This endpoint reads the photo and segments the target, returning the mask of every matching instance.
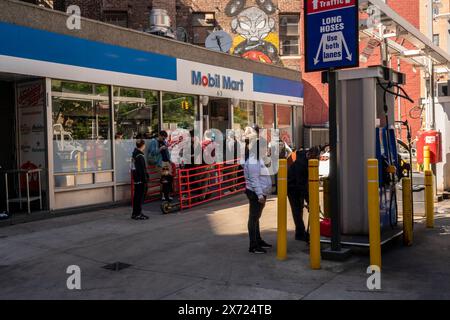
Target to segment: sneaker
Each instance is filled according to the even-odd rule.
[[[163,196],[161,200],[162,201],[167,201],[165,197]]]
[[[149,219],[149,217],[143,214],[138,215],[132,216],[132,219],[137,220],[145,220]]]
[[[173,200],[173,197],[169,196],[168,200],[171,201]]]
[[[249,248],[249,252],[251,253],[258,254],[264,254],[268,252],[263,248],[261,247],[256,247],[254,248]]]
[[[265,242],[266,241],[261,240],[260,242],[259,240],[259,246],[262,248],[272,248],[272,245]]]

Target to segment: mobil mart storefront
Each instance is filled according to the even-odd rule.
[[[299,73],[294,72],[298,80],[293,79],[293,71],[262,65],[261,73],[253,72],[255,63],[239,59],[241,68],[226,68],[227,61],[235,65],[238,58],[213,52],[189,45],[126,30],[134,36],[164,47],[167,43],[178,52],[184,52],[181,57],[128,47],[40,29],[6,22],[0,22],[0,87],[3,103],[1,112],[5,115],[0,125],[6,143],[0,158],[1,169],[42,168],[43,210],[55,210],[117,202],[128,201],[130,197],[129,159],[136,138],[143,138],[148,142],[152,135],[162,129],[170,132],[177,128],[193,129],[195,121],[200,121],[202,131],[213,128],[223,131],[230,128],[244,128],[254,123],[266,128],[278,128],[284,140],[293,147],[301,146],[303,90]],[[19,181],[10,180],[8,186],[9,195],[19,192]],[[101,24],[102,29],[116,31],[114,27]],[[38,192],[38,186],[31,183],[31,192]],[[200,61],[222,61],[214,64],[204,64]],[[266,70],[273,70],[275,76]],[[3,180],[0,185],[6,189]]]

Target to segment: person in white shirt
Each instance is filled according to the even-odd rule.
[[[270,174],[262,159],[259,158],[258,151],[259,147],[253,148],[249,147],[250,143],[249,139],[246,139],[246,160],[244,166],[244,173],[246,184],[246,194],[249,201],[249,209],[248,230],[250,243],[249,252],[254,253],[266,253],[265,248],[273,247],[261,239],[259,221],[263,211],[267,196],[272,192],[272,183]],[[259,145],[259,140],[257,139],[253,142]],[[259,129],[256,125],[255,130]],[[250,152],[251,149],[254,152]]]

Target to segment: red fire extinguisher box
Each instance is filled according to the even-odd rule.
[[[441,133],[435,130],[428,130],[430,131],[425,131],[420,134],[417,143],[417,162],[423,164],[424,146],[429,146],[430,150],[430,163],[434,164],[437,163],[442,162],[442,152]]]

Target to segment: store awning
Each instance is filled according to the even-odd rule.
[[[365,19],[360,20],[360,35],[361,39],[374,38],[381,41],[387,38],[389,53],[395,55],[404,60],[406,60],[414,66],[427,68],[429,59],[431,58],[434,66],[441,72],[450,72],[450,55],[442,49],[434,44],[430,39],[390,7],[381,0],[360,0],[360,10],[365,13],[372,4],[380,10],[380,21],[384,28],[384,32],[380,33],[378,28],[369,28]],[[405,48],[397,39],[403,39],[415,46],[415,49]]]

